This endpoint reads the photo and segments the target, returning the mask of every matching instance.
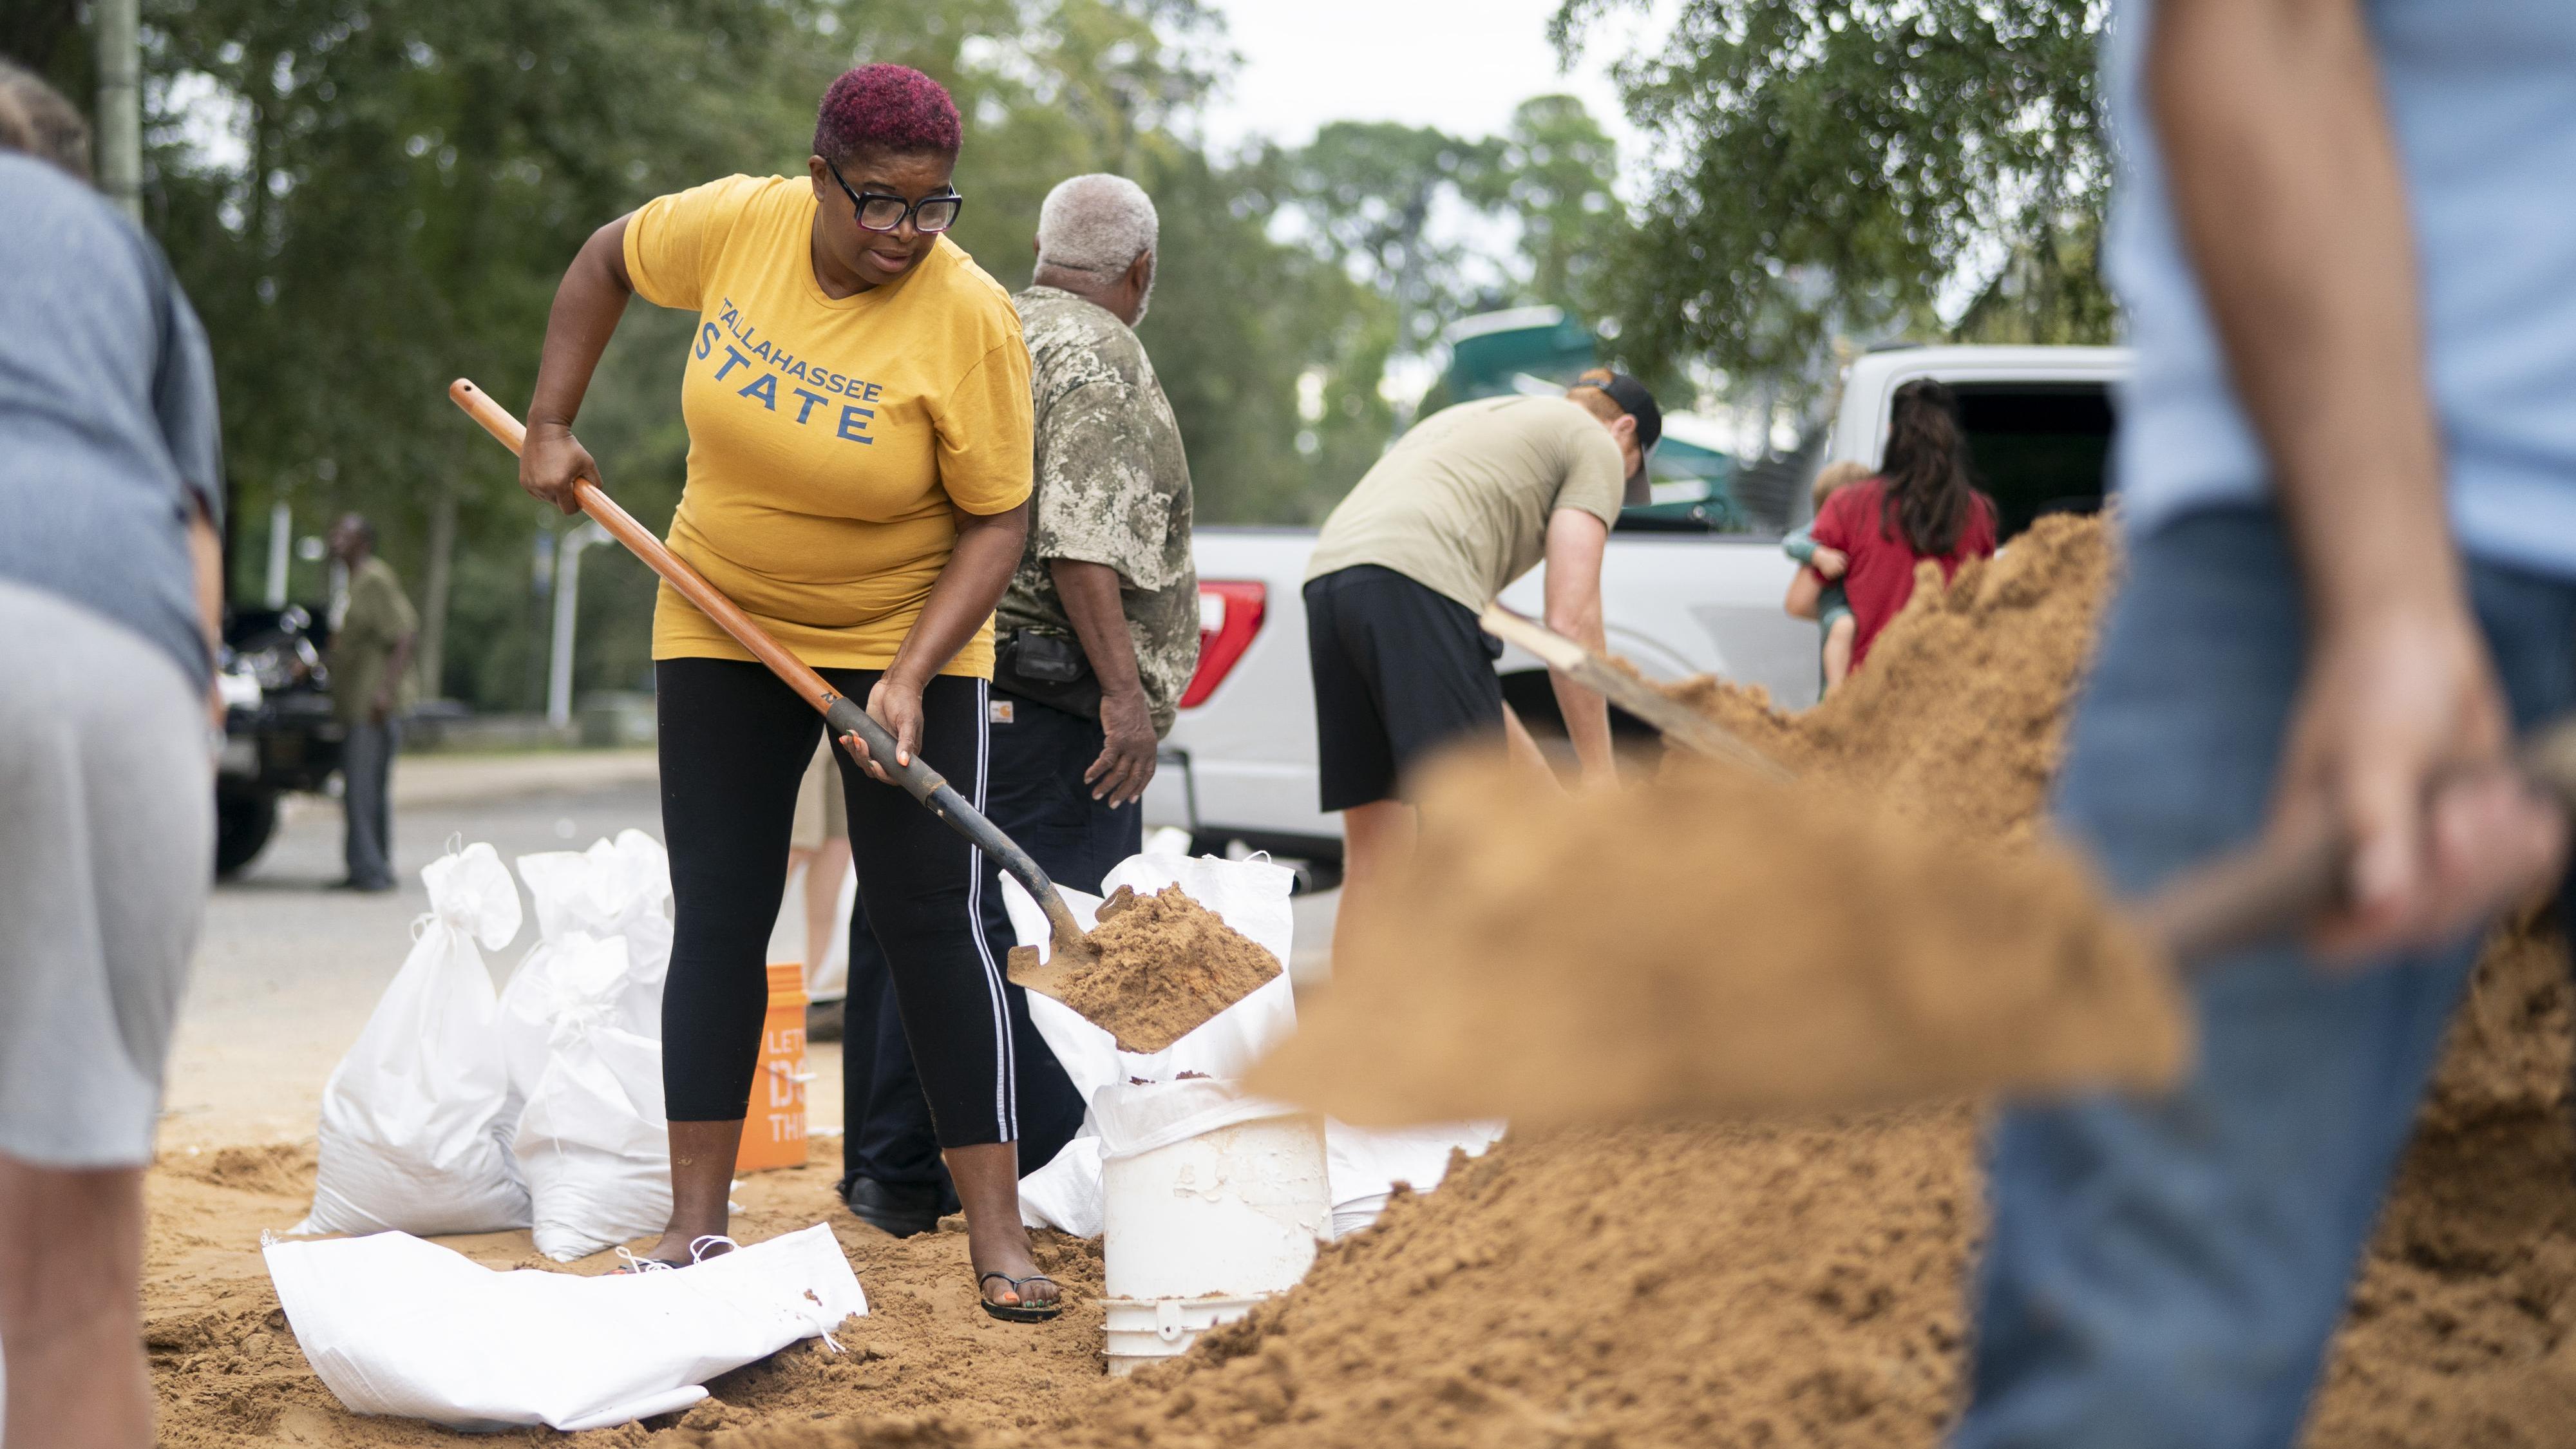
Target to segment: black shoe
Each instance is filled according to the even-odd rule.
[[[847,1180],[843,1188],[843,1200],[854,1215],[894,1237],[903,1238],[936,1230],[942,1194],[936,1185],[892,1185],[858,1175]]]
[[[376,881],[364,881],[353,878],[345,878],[331,884],[327,889],[351,891],[370,894],[390,892],[397,888],[398,883],[390,878]]]

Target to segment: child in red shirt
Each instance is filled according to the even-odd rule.
[[[1840,578],[1856,623],[1850,669],[1859,671],[1876,636],[1912,596],[1918,562],[1938,561],[1945,584],[1967,558],[1991,556],[1997,546],[1994,504],[1973,487],[1953,393],[1939,382],[1921,380],[1901,386],[1896,396],[1881,474],[1837,490],[1825,503],[1810,532],[1815,543],[1844,556]],[[1816,599],[1830,580],[1812,563],[1795,578],[1785,607],[1799,617],[1815,617]]]

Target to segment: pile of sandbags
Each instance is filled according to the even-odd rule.
[[[532,1227],[539,1249],[564,1262],[663,1228],[670,1208],[666,1125],[661,1087],[660,1000],[672,945],[668,856],[652,837],[631,829],[586,851],[524,855],[516,863],[534,902],[540,937],[497,996],[480,952],[507,946],[522,922],[518,891],[490,845],[472,844],[425,869],[432,910],[418,925],[414,949],[325,1091],[315,1208],[296,1232],[364,1234],[395,1230],[427,1235]]]

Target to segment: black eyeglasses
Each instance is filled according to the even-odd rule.
[[[951,228],[962,210],[963,197],[954,193],[926,197],[917,202],[907,202],[903,197],[887,193],[854,191],[840,174],[835,164],[827,160],[827,168],[853,205],[857,223],[862,229],[881,233],[894,232],[909,218],[918,232],[935,235]]]

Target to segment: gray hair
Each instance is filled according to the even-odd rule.
[[[1137,183],[1113,174],[1095,173],[1073,177],[1055,186],[1043,202],[1036,235],[1039,265],[1064,268],[1113,279],[1157,245],[1158,217],[1151,199]]]
[[[0,150],[21,152],[50,163],[86,182],[91,180],[89,129],[77,109],[42,78],[5,58],[0,58]]]

